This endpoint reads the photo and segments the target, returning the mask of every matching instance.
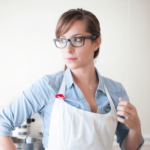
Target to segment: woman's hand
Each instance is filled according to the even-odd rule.
[[[139,128],[140,127],[141,127],[140,119],[139,119],[136,108],[129,102],[123,99],[124,98],[119,98],[119,103],[117,107],[117,115],[124,116],[124,117],[128,116],[128,119],[124,119],[118,116],[117,119],[119,122],[123,123],[129,128],[135,130]]]

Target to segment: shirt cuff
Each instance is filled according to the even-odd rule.
[[[0,131],[0,135],[7,136],[11,136],[11,132],[4,131]]]
[[[144,143],[144,139],[142,135],[142,141],[138,149],[136,150],[141,150],[142,147]],[[125,137],[121,145],[121,149],[123,150],[126,150],[124,144]]]

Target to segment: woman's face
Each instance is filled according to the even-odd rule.
[[[82,67],[87,67],[87,65],[93,65],[93,60],[94,52],[98,49],[100,45],[100,38],[98,38],[98,40],[99,42],[92,42],[91,39],[85,39],[84,45],[81,47],[73,47],[68,40],[66,47],[61,49],[62,54],[64,61],[66,65],[69,69],[76,69]],[[66,33],[59,37],[61,38],[68,39],[73,37],[90,36],[91,36],[91,34],[85,31],[85,23],[81,21],[75,20],[77,21],[74,21]],[[66,58],[70,58],[71,57],[76,59],[72,61],[70,61]]]

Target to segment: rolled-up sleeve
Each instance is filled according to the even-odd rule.
[[[125,124],[118,121],[117,130],[116,128],[117,143],[119,143],[119,145],[122,150],[126,150],[124,144],[125,137],[126,137],[129,131],[129,129]],[[122,91],[121,89],[122,93],[121,91],[122,98],[128,101],[129,103],[130,101],[125,89],[124,88],[122,84],[121,85]],[[140,150],[142,147],[144,143],[144,139],[142,135],[142,141],[140,145],[139,146],[138,150]]]
[[[49,84],[48,80],[45,75],[44,77],[43,77],[32,84],[27,90],[23,91],[21,95],[14,101],[11,104],[1,111],[0,116],[0,135],[9,136],[11,136],[11,131],[13,130],[24,122],[29,118],[34,115],[34,114],[43,110],[46,104],[47,104],[50,97]]]
[[[138,149],[136,150],[141,150],[142,147],[144,143],[144,139],[142,135],[142,141]],[[122,150],[126,150],[124,144],[124,142],[125,138],[122,143],[121,148]]]

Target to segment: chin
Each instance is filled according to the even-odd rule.
[[[66,64],[67,68],[71,69],[72,70],[77,69],[81,66],[78,65],[72,64]]]
[[[81,68],[85,66],[84,64],[66,64],[66,65],[69,69],[73,70]]]

